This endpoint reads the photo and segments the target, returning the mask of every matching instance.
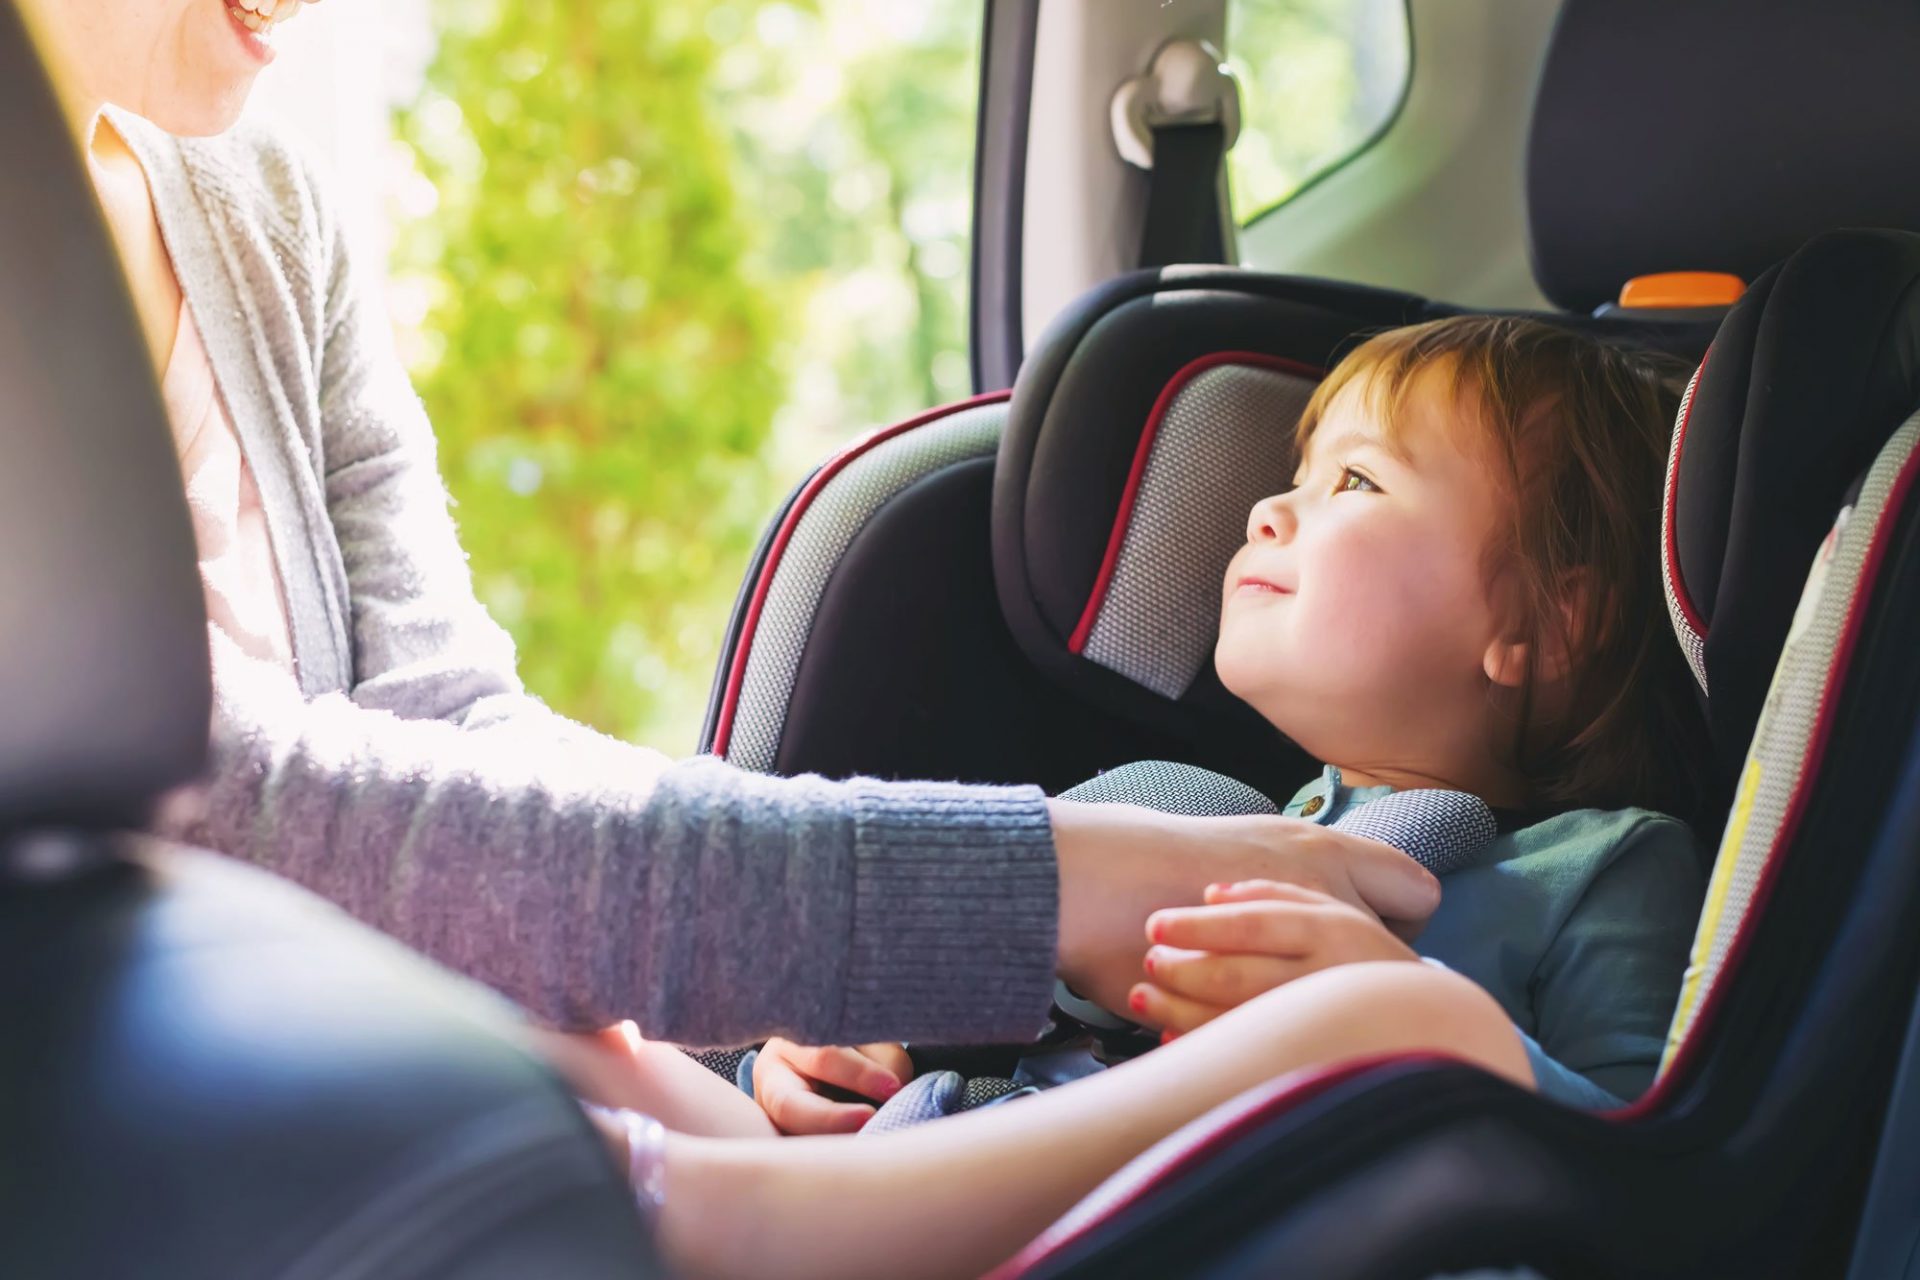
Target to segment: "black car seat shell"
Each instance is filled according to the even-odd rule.
[[[1139,1161],[1006,1270],[1005,1276],[1270,1274],[1278,1266],[1317,1276],[1374,1276],[1525,1263],[1555,1275],[1839,1274],[1845,1268],[1920,962],[1911,920],[1920,898],[1920,584],[1920,350],[1911,322],[1920,315],[1920,236],[1852,231],[1818,239],[1756,285],[1717,338],[1674,441],[1677,484],[1667,495],[1677,590],[1720,603],[1743,571],[1741,511],[1765,510],[1786,544],[1738,584],[1745,608],[1676,618],[1678,640],[1704,622],[1705,686],[1773,652],[1772,692],[1714,717],[1715,729],[1742,735],[1741,745],[1718,744],[1740,782],[1661,1077],[1646,1097],[1614,1114],[1574,1113],[1464,1069],[1420,1058],[1343,1065],[1283,1081],[1230,1105]],[[1694,450],[1737,456],[1739,467],[1695,491],[1687,459]],[[1820,466],[1807,460],[1807,407],[1822,425]],[[1738,402],[1720,394],[1730,384],[1756,390]]]
[[[151,362],[77,148],[14,6],[0,8],[0,169],[25,178],[0,206],[0,580],[0,1075],[0,1272],[43,1280],[109,1277],[633,1277],[658,1273],[630,1192],[574,1100],[527,1048],[522,1026],[504,1002],[408,953],[298,889],[226,860],[125,833],[146,823],[162,793],[195,777],[205,761],[211,705],[206,626],[191,523]]]

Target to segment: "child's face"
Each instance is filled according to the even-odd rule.
[[[1229,565],[1216,663],[1224,685],[1317,758],[1357,768],[1373,764],[1422,772],[1452,766],[1460,751],[1486,750],[1488,670],[1503,631],[1489,598],[1486,552],[1497,527],[1502,499],[1491,457],[1467,411],[1447,396],[1445,381],[1429,373],[1411,386],[1396,444],[1375,419],[1361,377],[1336,395],[1307,445],[1291,490],[1256,503],[1248,523],[1248,542]]]

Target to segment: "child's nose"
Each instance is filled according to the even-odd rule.
[[[1262,500],[1254,505],[1250,514],[1247,535],[1248,541],[1254,543],[1278,541],[1290,536],[1294,525],[1293,516],[1284,499],[1284,495],[1275,495]]]

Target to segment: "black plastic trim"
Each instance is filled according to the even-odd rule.
[[[987,0],[981,56],[981,88],[977,119],[970,303],[970,350],[975,394],[1011,387],[1024,358],[1023,271],[1024,197],[1039,0]]]

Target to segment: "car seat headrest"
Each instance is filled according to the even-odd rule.
[[[1223,755],[1190,759],[1257,785],[1293,788],[1300,759],[1274,750],[1275,732],[1221,687],[1212,665],[1224,568],[1243,540],[1252,503],[1287,486],[1294,469],[1293,427],[1320,377],[1350,346],[1371,332],[1453,314],[1453,309],[1402,293],[1224,268],[1179,268],[1122,277],[1095,291],[1061,317],[1030,354],[1014,392],[995,473],[992,521],[995,584],[1009,628],[1030,661],[1091,703]],[[1583,318],[1557,320],[1598,335],[1699,355],[1711,325]]]
[[[172,441],[149,355],[71,132],[13,5],[0,13],[0,171],[31,177],[0,209],[0,398],[0,622],[0,837],[30,826],[122,827],[141,823],[154,796],[197,773],[206,752],[210,702],[205,623],[191,528]]]
[[[1708,704],[1723,798],[1731,787],[1754,731],[1807,574],[1847,497],[1895,429],[1920,407],[1920,235],[1891,231],[1843,231],[1820,236],[1760,278],[1727,316],[1684,400],[1673,437],[1663,520],[1663,564],[1673,622]]]
[[[1562,5],[1536,93],[1526,159],[1529,236],[1536,280],[1549,299],[1582,313],[1612,299],[1631,277],[1666,271],[1720,271],[1750,280],[1821,232],[1850,225],[1920,230],[1920,169],[1906,160],[1920,152],[1920,116],[1906,101],[1912,67],[1920,64],[1920,7],[1894,0],[1854,0],[1827,6],[1788,0],[1679,4],[1658,0],[1568,0]]]

